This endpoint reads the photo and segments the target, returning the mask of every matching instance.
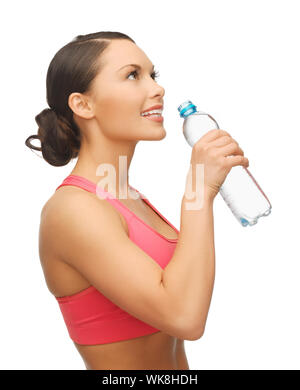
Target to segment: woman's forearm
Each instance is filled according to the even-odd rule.
[[[189,202],[183,195],[181,206],[181,218],[179,239],[172,258],[163,271],[162,283],[172,302],[176,302],[180,316],[185,323],[181,326],[189,330],[189,334],[194,334],[196,338],[201,337],[204,331],[212,295],[215,275],[215,258],[214,235],[213,206],[213,199],[209,198],[205,198],[201,209],[189,210],[187,208]]]

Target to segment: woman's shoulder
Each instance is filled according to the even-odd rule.
[[[60,296],[71,295],[90,286],[90,283],[76,270],[65,262],[61,256],[62,248],[65,244],[65,236],[66,230],[61,231],[60,226],[62,224],[69,230],[73,225],[64,219],[63,208],[67,205],[76,202],[81,209],[88,200],[89,194],[82,193],[78,196],[79,191],[75,188],[70,186],[65,186],[56,191],[48,200],[42,208],[39,233],[39,256],[45,278],[49,291],[55,296]]]
[[[101,208],[119,216],[125,231],[128,235],[128,226],[123,216],[106,200],[100,198],[95,194],[78,187],[72,186],[63,186],[58,189],[47,201],[44,205],[41,212],[41,223],[51,227],[58,217],[61,218],[66,215],[65,210],[69,208],[69,213],[73,210],[79,210],[84,216],[85,210],[98,210]]]
[[[46,212],[50,212],[66,204],[71,201],[76,197],[77,201],[83,202],[93,195],[89,192],[79,187],[72,186],[64,186],[55,191],[51,197],[47,200],[42,209],[41,214],[45,215]]]

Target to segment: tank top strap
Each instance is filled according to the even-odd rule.
[[[130,232],[133,228],[134,229],[133,225],[138,226],[138,230],[144,227],[149,230],[150,230],[156,235],[158,235],[173,244],[177,242],[179,238],[175,239],[169,239],[165,237],[159,233],[152,227],[144,221],[126,206],[118,199],[110,193],[91,181],[81,176],[75,175],[72,174],[66,177],[61,184],[57,187],[55,191],[61,187],[67,185],[71,185],[79,187],[88,191],[95,194],[102,199],[105,199],[111,203],[124,217],[126,220]],[[150,208],[151,208],[170,226],[179,234],[179,230],[165,217],[160,213],[148,199],[145,195],[130,185],[129,186],[130,188],[138,193],[144,202],[148,204]]]
[[[55,191],[57,191],[60,187],[68,185],[76,186],[86,190],[97,195],[100,199],[104,199],[108,201],[116,208],[121,212],[124,217],[128,220],[132,217],[132,212],[115,197],[110,193],[96,184],[85,178],[81,176],[75,175],[72,174],[66,177],[61,184],[57,187]]]
[[[70,185],[77,186],[97,195],[100,199],[105,199],[111,203],[115,208],[119,210],[122,215],[126,218],[127,222],[130,226],[130,219],[134,218],[139,221],[153,231],[155,230],[143,221],[132,211],[115,197],[110,193],[96,184],[85,178],[81,176],[75,175],[72,174],[65,178],[60,186],[57,187],[56,190],[65,185]],[[179,231],[169,220],[160,213],[148,199],[145,195],[130,185],[128,186],[138,193],[144,202],[148,204],[150,208],[151,208],[170,226],[178,233]],[[169,239],[169,241],[174,241],[177,239]]]

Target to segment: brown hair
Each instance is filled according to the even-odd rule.
[[[52,59],[47,72],[46,85],[47,102],[50,108],[45,109],[35,116],[35,120],[38,125],[38,133],[35,135],[30,135],[25,141],[25,145],[31,149],[41,151],[44,159],[50,164],[54,166],[62,166],[67,164],[72,159],[78,156],[81,143],[81,135],[80,130],[73,119],[73,113],[68,104],[69,95],[74,92],[84,93],[88,91],[91,86],[93,80],[100,70],[100,58],[102,53],[109,46],[111,39],[127,39],[135,43],[130,37],[125,34],[118,32],[103,31],[84,35],[79,35],[59,50]],[[40,139],[41,147],[30,144],[32,139]]]

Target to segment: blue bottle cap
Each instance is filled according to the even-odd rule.
[[[181,104],[178,108],[179,114],[180,112],[180,117],[184,118],[191,114],[192,114],[197,111],[197,107],[189,100]]]

